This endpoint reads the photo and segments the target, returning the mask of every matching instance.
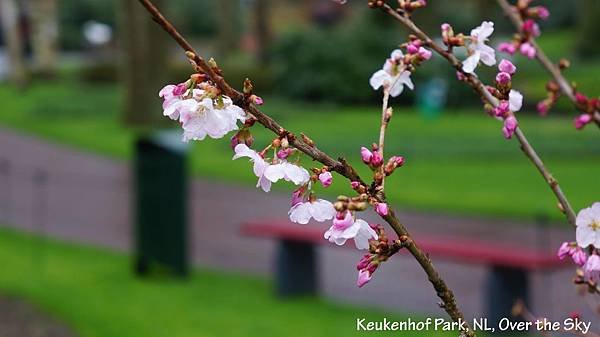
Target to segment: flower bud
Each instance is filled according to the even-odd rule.
[[[518,125],[518,123],[517,119],[513,116],[510,116],[505,119],[504,124],[502,131],[505,138],[508,139],[512,138],[513,135]]]
[[[516,67],[511,61],[504,59],[499,63],[498,69],[502,72],[504,72],[512,75],[513,74],[516,72]]]
[[[250,96],[250,101],[254,104],[259,106],[264,104],[264,102],[262,98],[254,94]]]
[[[249,147],[251,147],[254,141],[254,138],[249,129],[245,128],[240,129],[235,135],[231,137],[230,142],[232,149],[235,149],[236,146],[240,144],[244,144],[248,146]]]
[[[521,43],[520,50],[521,54],[531,59],[535,58],[535,57],[537,53],[536,49],[530,43],[526,42],[522,44]]]
[[[387,216],[388,214],[388,207],[387,203],[377,203],[375,206],[375,211],[381,216]]]
[[[504,100],[500,102],[497,107],[494,108],[494,113],[496,117],[502,117],[506,115],[509,111],[510,107],[509,102]]]
[[[506,53],[510,55],[514,55],[517,49],[517,48],[514,43],[506,42],[502,42],[504,43],[500,43],[497,48],[498,48],[499,51],[502,52]]]
[[[545,101],[547,100],[544,100],[537,103],[536,108],[538,112],[541,116],[546,116],[548,112],[549,108],[549,104]]]
[[[332,174],[328,171],[326,171],[320,174],[319,174],[318,178],[321,183],[323,186],[324,187],[329,187],[332,183],[332,178],[333,180]]]
[[[351,185],[352,189],[356,190],[356,189],[360,187],[360,182],[356,181],[351,181]]]
[[[378,151],[376,151],[372,153],[371,161],[370,162],[373,167],[378,167],[382,165],[383,163],[383,158],[380,152]]]
[[[499,86],[506,87],[511,83],[511,75],[507,72],[499,72],[496,77],[496,82]]]
[[[581,129],[586,125],[591,122],[592,118],[591,115],[587,114],[581,114],[574,119],[574,124],[576,129],[580,130]]]
[[[432,52],[425,48],[421,47],[418,49],[418,53],[419,57],[423,59],[424,60],[428,60],[431,58],[432,54]]]
[[[365,147],[361,147],[361,157],[362,161],[366,164],[370,164],[371,160],[374,154]]]
[[[277,153],[277,157],[282,160],[286,159],[293,153],[293,149],[288,147],[289,148],[284,148],[280,149]]]
[[[521,28],[523,32],[534,37],[538,37],[540,34],[540,29],[538,24],[532,19],[528,19],[523,22],[523,23]]]

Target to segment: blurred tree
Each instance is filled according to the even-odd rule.
[[[221,58],[225,57],[233,51],[237,50],[239,46],[240,36],[240,5],[239,0],[219,0],[218,17],[219,17],[218,44],[218,56]]]
[[[4,40],[6,44],[10,66],[9,67],[9,76],[11,81],[20,88],[26,84],[26,70],[24,58],[24,44],[22,32],[20,31],[19,10],[16,0],[0,0],[0,18],[4,35]]]
[[[270,21],[270,0],[255,0],[254,8],[255,24],[257,44],[258,46],[257,55],[260,63],[264,64],[268,63],[269,49],[272,36]]]
[[[165,85],[166,71],[166,43],[167,35],[151,19],[143,7],[135,0],[122,0],[119,5],[120,42],[123,52],[122,75],[125,85],[124,110],[124,120],[126,124],[138,126],[154,126],[162,124],[163,120],[157,93],[159,89]],[[159,8],[163,1],[153,1]]]
[[[31,40],[34,64],[34,69],[44,75],[51,75],[55,72],[57,57],[58,28],[57,5],[56,0],[29,0],[28,3],[32,29]]]
[[[596,42],[600,40],[600,20],[597,19],[600,17],[600,0],[584,0],[580,5],[580,9],[581,11],[579,21],[579,31],[577,43],[577,52],[580,57],[585,58],[593,58],[600,55],[600,45]]]

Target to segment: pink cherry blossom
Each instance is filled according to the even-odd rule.
[[[323,186],[324,187],[329,187],[332,183],[332,178],[333,180],[332,174],[328,171],[326,171],[319,174],[318,178],[321,183]]]
[[[484,21],[480,26],[472,30],[470,35],[472,40],[468,47],[470,55],[467,59],[463,61],[463,65],[462,70],[467,73],[473,73],[480,61],[489,67],[496,63],[495,52],[493,48],[485,44],[488,40],[494,30],[494,23],[489,21]]]
[[[402,62],[403,54],[400,49],[396,49],[391,54],[390,58],[386,60],[381,70],[379,70],[372,75],[369,82],[373,89],[376,90],[383,86],[389,86],[389,92],[390,96],[395,97],[399,96],[402,93],[405,85],[412,90],[414,87],[413,83],[410,77],[412,72],[406,70]]]
[[[587,257],[586,253],[579,247],[578,247],[576,242],[563,242],[560,247],[556,255],[562,260],[567,257],[571,257],[574,263],[581,267],[586,263]]]
[[[343,245],[349,239],[354,239],[357,249],[369,249],[369,240],[378,238],[377,234],[369,225],[366,221],[359,219],[354,220],[350,211],[347,211],[343,214],[341,220],[339,214],[334,217],[333,225],[324,233],[324,238],[338,245]]]
[[[504,59],[499,63],[498,69],[502,72],[503,72],[507,73],[511,75],[515,73],[517,68],[516,67],[513,63],[508,60]]]
[[[591,245],[596,248],[600,248],[600,202],[595,202],[592,206],[581,210],[577,215],[576,220],[576,239],[579,246],[584,249]]]
[[[370,281],[372,277],[370,272],[368,270],[364,269],[363,269],[358,272],[357,286],[360,287],[358,288],[362,287]]]
[[[581,248],[577,247],[571,256],[575,264],[581,267],[582,267],[586,264],[587,260],[587,255]]]
[[[307,224],[312,217],[315,221],[322,222],[327,220],[331,220],[335,216],[336,212],[331,202],[321,199],[316,199],[318,200],[297,203],[289,210],[288,214],[292,222],[302,224]]]

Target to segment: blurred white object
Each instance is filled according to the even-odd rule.
[[[86,39],[90,44],[95,45],[102,45],[108,43],[112,38],[112,29],[109,25],[99,22],[91,20],[84,23],[83,28],[83,32]]]

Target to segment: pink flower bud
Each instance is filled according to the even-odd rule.
[[[560,247],[557,253],[557,256],[562,260],[568,256],[570,256],[572,253],[572,248],[570,242],[563,242]]]
[[[329,187],[332,183],[332,174],[328,171],[326,171],[318,175],[319,180],[324,187]]]
[[[361,157],[362,161],[366,164],[368,164],[370,163],[373,156],[373,153],[365,147],[361,147]]]
[[[405,162],[405,158],[402,156],[393,156],[392,158],[397,166],[398,167],[399,167],[403,166]]]
[[[263,105],[264,103],[263,99],[260,97],[256,95],[251,95],[250,98],[251,102],[255,104],[256,105]]]
[[[581,129],[586,125],[591,122],[592,118],[589,114],[581,114],[574,119],[574,124],[576,129]]]
[[[502,131],[505,138],[508,139],[512,138],[513,135],[518,125],[517,119],[513,116],[509,116],[509,117],[505,119],[504,124]]]
[[[511,75],[507,72],[499,72],[496,77],[496,81],[498,85],[504,86],[508,85],[511,81]]]
[[[522,29],[525,33],[529,34],[534,37],[536,37],[540,35],[540,29],[538,24],[532,19],[527,19],[522,25]]]
[[[418,55],[423,59],[425,60],[429,60],[431,58],[432,54],[432,52],[426,48],[420,47],[418,51]]]
[[[575,264],[581,267],[585,265],[587,261],[587,256],[586,254],[581,248],[577,247],[573,251],[571,256]]]
[[[356,181],[352,181],[351,184],[352,189],[356,189],[360,186],[360,182]]]
[[[365,254],[360,260],[357,265],[356,267],[359,271],[367,268],[371,261],[371,255],[369,254]]]
[[[452,29],[451,25],[447,23],[443,23],[441,26],[442,33],[443,32],[448,32]]]
[[[502,52],[506,53],[510,55],[514,55],[516,51],[516,47],[513,43],[507,42],[502,42],[504,43],[500,43],[497,48],[500,52]]]
[[[498,106],[494,108],[494,112],[495,116],[499,117],[503,117],[504,116],[509,112],[510,106],[508,102],[506,101],[501,101],[498,105]]]
[[[249,147],[251,147],[254,141],[254,138],[251,133],[249,129],[245,128],[240,129],[235,135],[231,137],[230,142],[231,148],[234,149],[237,145],[241,144],[245,144]]]
[[[408,44],[407,48],[407,52],[410,54],[417,54],[417,53],[419,50],[419,48],[413,44],[411,43],[412,44]]]
[[[522,44],[521,43],[520,50],[521,54],[531,59],[535,58],[537,52],[536,51],[535,47],[533,47],[530,43],[526,42]]]
[[[499,63],[498,69],[502,72],[504,72],[512,75],[513,74],[516,72],[516,67],[511,61],[504,59]]]
[[[545,101],[541,101],[537,103],[536,108],[538,112],[541,116],[546,116],[549,110],[549,106]]]
[[[374,167],[378,167],[382,165],[383,163],[383,158],[379,151],[375,151],[372,153],[371,164]]]
[[[176,96],[180,96],[184,94],[187,90],[187,83],[183,82],[185,83],[181,83],[175,86],[172,92],[173,95]]]
[[[467,78],[461,71],[457,71],[456,74],[458,80],[461,81],[465,81]]]
[[[375,207],[375,211],[381,216],[387,216],[388,214],[388,207],[387,203],[377,203]]]
[[[372,277],[371,276],[370,272],[364,269],[362,270],[360,270],[358,274],[357,285],[359,288],[362,287],[370,281]]]
[[[600,256],[594,254],[589,257],[589,258],[585,264],[584,271],[585,278],[590,281],[597,283],[600,279]]]
[[[539,18],[544,20],[548,18],[550,16],[550,12],[549,11],[545,6],[538,6],[534,8]]]
[[[576,93],[575,96],[577,103],[577,104],[582,105],[588,105],[588,97],[581,93]]]

